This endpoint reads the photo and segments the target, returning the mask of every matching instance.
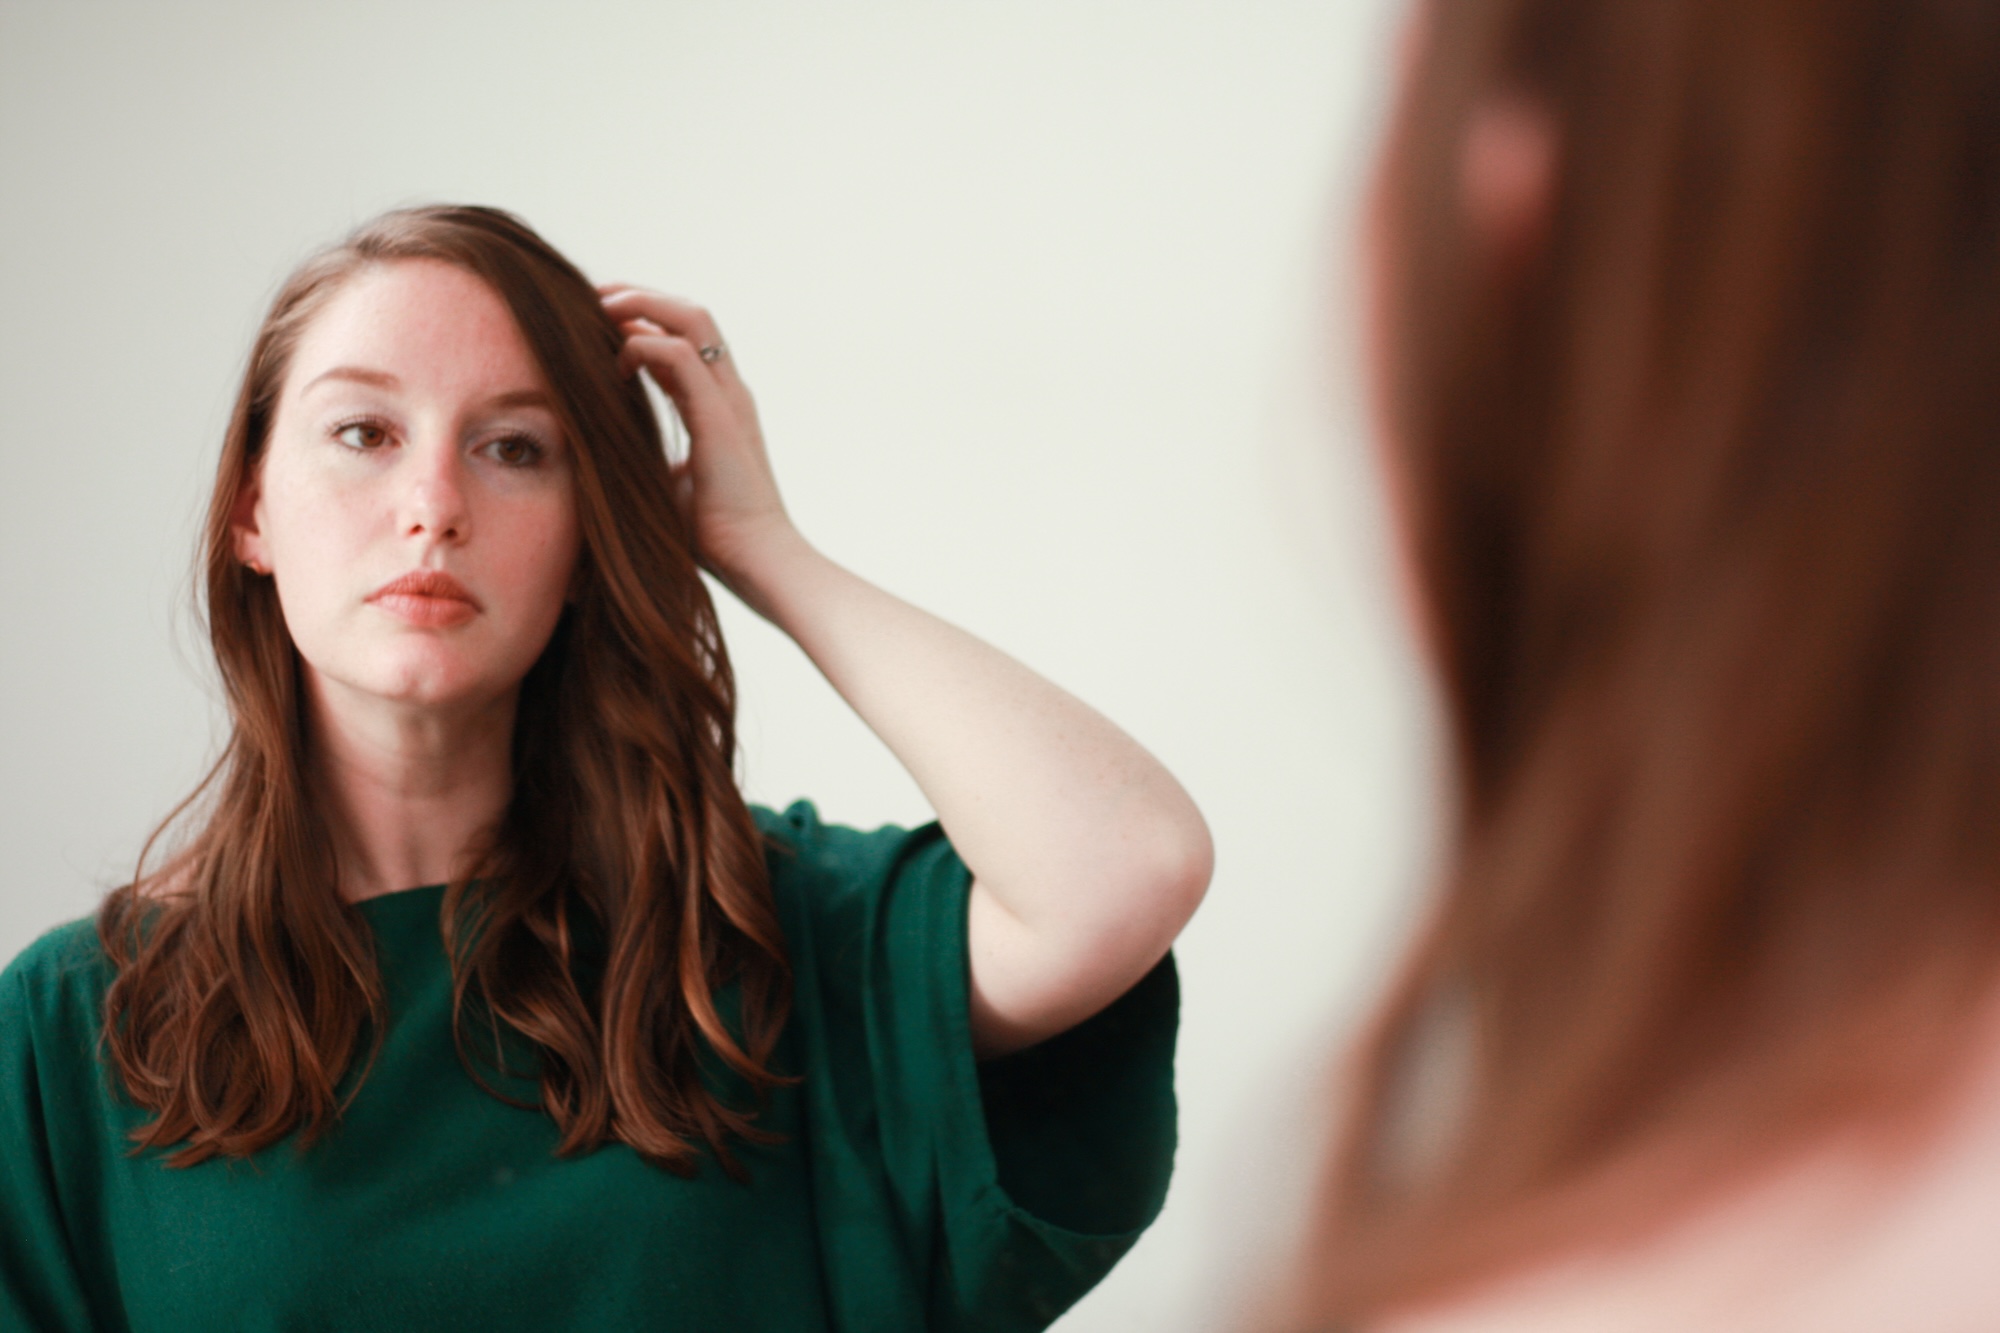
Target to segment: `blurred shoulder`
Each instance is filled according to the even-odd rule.
[[[1877,1333],[1959,1333],[2000,1328],[2000,1285],[1992,1281],[1992,1237],[2000,1233],[2000,990],[1971,1030],[1960,1083],[1914,1134],[1880,1136],[1861,1130],[1818,1144],[1722,1190],[1715,1203],[1669,1225],[1645,1242],[1556,1262],[1450,1306],[1381,1323],[1369,1333],[1649,1333]]]

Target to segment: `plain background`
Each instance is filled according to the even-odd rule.
[[[1390,0],[779,4],[191,3],[0,0],[0,624],[0,845],[11,868],[0,902],[0,960],[128,875],[141,838],[200,774],[218,736],[216,698],[189,598],[192,543],[230,399],[261,308],[293,263],[371,213],[400,203],[477,200],[517,210],[590,273],[680,291],[712,306],[759,400],[781,482],[801,527],[837,560],[995,642],[1103,710],[1168,763],[1207,813],[1219,851],[1213,890],[1183,939],[1182,1154],[1165,1216],[1062,1330],[1190,1329],[1224,1324],[1282,1249],[1324,1098],[1325,1060],[1386,971],[1423,877],[1434,806],[1430,703],[1397,607],[1391,547],[1371,465],[1355,331],[1354,223],[1388,95],[1398,6]],[[922,822],[929,814],[916,789],[786,640],[729,603],[723,607],[743,697],[746,790],[767,805],[807,795],[841,823]]]

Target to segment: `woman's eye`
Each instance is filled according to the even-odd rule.
[[[486,446],[488,452],[498,462],[513,467],[531,466],[541,460],[544,450],[538,442],[526,436],[508,436],[494,440]]]
[[[335,432],[335,438],[348,447],[364,451],[378,449],[387,442],[387,432],[381,426],[367,422],[354,422],[339,427]]]

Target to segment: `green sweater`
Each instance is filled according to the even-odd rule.
[[[621,1144],[558,1159],[554,1122],[485,1093],[462,1067],[450,1035],[450,978],[438,928],[441,887],[410,889],[358,905],[374,935],[391,1015],[378,1059],[340,1122],[308,1150],[288,1140],[251,1158],[168,1169],[157,1151],[130,1154],[128,1132],[144,1120],[94,1055],[109,972],[89,920],[52,930],[0,974],[0,1330],[620,1330],[1041,1329],[1098,1281],[1160,1209],[1175,1140],[1171,1063],[1179,994],[1170,960],[1092,1021],[1024,1053],[981,1065],[971,1058],[967,999],[966,870],[936,827],[861,832],[823,825],[803,802],[781,815],[757,810],[796,983],[795,1006],[774,1061],[802,1081],[778,1092],[761,1123],[785,1136],[780,1145],[739,1149],[752,1180],[739,1185],[707,1159],[691,1180],[648,1166]]]

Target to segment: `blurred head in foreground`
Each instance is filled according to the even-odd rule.
[[[1941,0],[1449,0],[1418,16],[1373,214],[1374,326],[1389,470],[1447,715],[1456,779],[1453,840],[1438,901],[1361,1045],[1343,1141],[1320,1198],[1301,1300],[1307,1319],[1359,1318],[1448,1296],[1587,1244],[1633,1237],[1716,1198],[1732,1181],[1838,1132],[1864,1131],[1891,1153],[1945,1097],[2000,972],[2000,3]]]

